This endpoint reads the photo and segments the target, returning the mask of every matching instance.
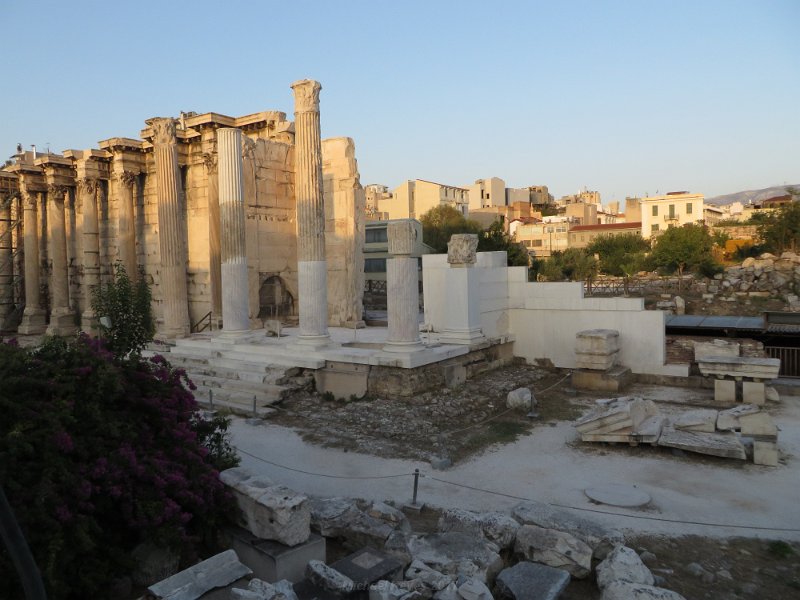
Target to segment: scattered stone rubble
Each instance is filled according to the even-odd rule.
[[[753,440],[753,460],[755,464],[773,466],[778,465],[778,429],[770,415],[755,404],[739,405],[727,410],[701,409],[690,410],[674,416],[663,416],[654,402],[634,397],[622,397],[617,399],[598,400],[596,409],[575,422],[575,426],[583,442],[598,442],[627,443],[633,446],[644,443],[715,456],[743,460],[747,459],[746,446]]]
[[[745,296],[780,297],[787,302],[789,310],[795,311],[800,310],[800,300],[797,295],[797,291],[800,286],[800,255],[786,251],[779,257],[765,252],[757,258],[746,258],[740,266],[727,268],[723,274],[718,274],[713,281],[708,283],[707,290],[708,294],[723,295],[730,297]]]
[[[634,598],[645,600],[681,600],[680,595],[655,585],[656,579],[634,550],[626,547],[623,534],[566,510],[527,500],[514,507],[511,514],[450,509],[442,513],[435,533],[414,534],[404,513],[386,503],[342,498],[304,498],[312,529],[349,547],[361,547],[358,551],[331,564],[318,560],[308,560],[302,580],[291,583],[285,580],[271,583],[252,577],[253,571],[230,549],[148,588],[148,598],[170,600],[191,600],[229,597],[233,600],[296,600],[300,598],[368,598],[372,600],[511,600],[557,600],[572,579],[591,577],[595,571],[603,600]],[[271,502],[259,503],[263,490],[279,487],[249,475],[243,468],[224,472],[224,479],[251,514],[244,522],[260,532],[264,515],[273,513]],[[302,511],[291,511],[291,518],[302,524],[308,522]],[[301,495],[287,491],[289,499]],[[282,525],[293,529],[286,519]],[[270,530],[271,536],[282,533]]]

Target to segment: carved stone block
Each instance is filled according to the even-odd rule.
[[[452,265],[470,265],[475,264],[478,241],[477,234],[453,234],[448,244],[448,263]]]

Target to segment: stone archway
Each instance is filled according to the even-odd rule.
[[[282,278],[278,276],[269,276],[261,285],[259,291],[259,311],[258,318],[263,319],[271,319],[294,315],[294,299]]]

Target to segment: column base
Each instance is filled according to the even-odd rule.
[[[398,353],[411,353],[424,350],[426,348],[420,340],[413,342],[395,342],[387,341],[386,345],[381,349],[385,352]]]
[[[312,349],[314,350],[331,347],[333,344],[329,335],[319,335],[315,336],[307,335],[298,335],[294,344],[294,345],[302,349]]]
[[[460,331],[445,329],[438,338],[438,341],[443,344],[452,344],[469,345],[486,340],[480,328],[477,329]]]
[[[42,309],[25,307],[22,319],[17,331],[18,334],[23,335],[39,335],[45,333],[47,327],[45,311]]]
[[[189,331],[185,328],[169,328],[171,329],[163,328],[165,329],[158,330],[156,335],[161,338],[174,339],[184,338],[189,336]]]
[[[81,331],[93,337],[97,335],[99,330],[99,325],[97,315],[91,310],[86,310],[81,316]]]
[[[75,313],[65,308],[60,308],[52,310],[50,317],[50,322],[46,331],[46,335],[57,336],[67,336],[75,334],[78,328],[75,322]]]

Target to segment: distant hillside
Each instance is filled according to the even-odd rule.
[[[760,201],[787,194],[786,189],[791,187],[800,190],[800,184],[775,186],[758,190],[743,191],[704,199],[706,203],[720,206],[730,204],[737,201],[746,204],[751,201]]]

